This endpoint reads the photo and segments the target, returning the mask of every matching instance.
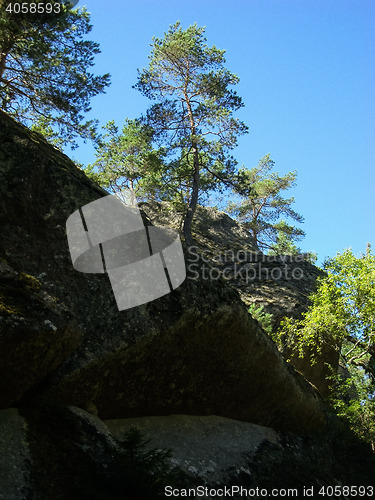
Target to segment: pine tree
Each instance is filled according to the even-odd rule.
[[[170,164],[180,182],[184,184],[189,194],[189,201],[183,227],[185,238],[188,245],[192,245],[191,225],[201,191],[215,188],[228,181],[235,170],[235,162],[228,152],[236,146],[238,135],[248,132],[245,124],[232,116],[234,112],[243,106],[242,100],[230,87],[238,83],[239,78],[224,67],[225,62],[224,51],[213,46],[209,48],[204,37],[204,29],[195,24],[183,30],[178,22],[172,26],[162,39],[154,38],[148,67],[140,72],[138,82],[135,86],[147,97],[158,102],[147,111],[146,120],[153,128],[159,141],[166,149],[173,160]],[[168,175],[171,180],[174,175]]]
[[[271,249],[281,237],[287,237],[289,246],[303,237],[305,233],[299,228],[287,223],[282,217],[287,217],[299,223],[303,222],[303,217],[294,211],[291,206],[294,201],[293,197],[286,199],[281,196],[281,192],[295,186],[297,172],[292,172],[280,177],[277,172],[272,172],[274,162],[268,154],[259,161],[258,166],[251,169],[240,168],[238,175],[238,184],[241,190],[238,202],[232,202],[228,204],[227,211],[235,216],[250,232],[259,248],[263,250]],[[234,193],[238,195],[238,189],[235,189]]]
[[[61,145],[69,143],[74,145],[76,136],[92,139],[95,135],[95,121],[84,121],[84,114],[90,110],[90,101],[93,96],[103,92],[109,84],[109,75],[95,76],[88,70],[94,65],[94,56],[100,52],[98,44],[84,38],[91,30],[89,14],[84,7],[72,10],[69,5],[57,0],[53,3],[27,1],[17,5],[26,6],[27,13],[15,12],[13,2],[5,2],[0,11],[0,108],[26,125],[34,124],[34,129],[40,131]],[[37,13],[33,11],[39,7],[41,11]]]
[[[155,150],[152,145],[152,130],[135,119],[134,120],[126,119],[120,132],[114,121],[109,122],[102,128],[107,132],[100,140],[100,144],[97,149],[95,162],[84,169],[88,175],[104,187],[121,198],[125,196],[127,203],[135,204],[136,200],[141,201],[158,197],[158,186],[160,186],[160,173],[162,166],[163,151]],[[131,193],[132,200],[128,200],[126,193]]]

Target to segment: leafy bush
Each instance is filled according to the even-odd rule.
[[[272,319],[273,315],[269,313],[265,313],[264,310],[263,306],[257,307],[256,304],[251,304],[248,310],[252,317],[258,321],[262,328],[267,334],[271,336],[272,332]]]
[[[344,377],[334,373],[331,378],[334,382],[333,386],[334,388],[330,397],[329,402],[335,411],[337,415],[345,421],[353,432],[362,440],[370,444],[373,451],[375,451],[375,396],[374,383],[362,367],[352,365],[347,368],[348,376]]]
[[[300,320],[286,318],[281,322],[281,327],[274,336],[277,342],[290,348],[301,357],[305,356],[306,352],[310,353],[312,365],[327,344],[337,350],[340,354],[342,365],[351,375],[343,381],[335,372],[332,377],[334,382],[331,402],[337,414],[344,419],[358,436],[368,442],[375,450],[375,266],[375,259],[368,244],[366,253],[358,257],[354,255],[350,249],[325,262],[324,267],[327,273],[325,277],[317,279],[318,289],[311,297],[312,305]]]

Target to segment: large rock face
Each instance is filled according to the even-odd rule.
[[[179,312],[179,317],[172,325],[146,335],[133,344],[121,347],[88,361],[82,366],[76,365],[67,372],[58,373],[46,393],[66,403],[94,410],[101,418],[178,413],[199,414],[203,415],[216,414],[289,430],[304,432],[324,428],[325,418],[318,396],[307,382],[285,363],[273,343],[264,334],[249,316],[245,308],[233,297],[231,303],[225,295],[225,288],[204,288],[195,283],[188,289],[183,287],[169,298],[170,302],[164,302],[163,307],[172,307]],[[198,292],[196,296],[206,304],[202,307],[188,301],[196,294],[192,291]]]
[[[31,134],[1,113],[0,151],[2,176],[1,223],[2,238],[0,252],[8,273],[14,273],[13,282],[23,273],[36,286],[27,295],[27,301],[38,303],[32,314],[16,310],[4,310],[3,329],[3,350],[14,367],[22,364],[23,376],[19,378],[4,364],[5,380],[12,379],[11,390],[4,390],[2,404],[4,408],[21,400],[29,401],[40,395],[85,408],[105,418],[174,413],[217,414],[281,428],[307,431],[324,427],[325,418],[319,398],[310,385],[284,362],[274,345],[248,314],[237,293],[227,286],[223,280],[211,280],[190,272],[182,286],[168,295],[139,307],[119,312],[117,308],[106,276],[77,273],[72,267],[65,232],[65,223],[70,214],[85,204],[106,194],[97,188],[63,155],[51,148],[37,135]],[[49,310],[45,305],[46,300],[51,305]]]
[[[358,484],[369,485],[373,483],[374,462],[370,454],[362,456],[359,463],[351,463],[351,453],[341,436],[335,434],[307,439],[291,434],[277,433],[272,429],[265,427],[215,416],[205,416],[172,415],[164,417],[146,417],[105,421],[107,426],[115,438],[122,442],[131,428],[135,427],[142,431],[149,449],[168,449],[172,451],[170,462],[180,468],[184,474],[186,480],[178,487],[187,489],[193,485],[206,493],[202,498],[213,499],[218,497],[217,489],[227,488],[227,497],[231,493],[233,498],[251,498],[256,496],[256,489],[264,491],[257,496],[266,496],[264,489],[290,489],[289,496],[304,498],[303,490],[309,486],[312,498],[319,498],[318,493],[322,487],[339,487],[343,484]],[[248,492],[248,496],[244,493],[240,496],[241,487]],[[344,495],[339,498],[344,500]]]
[[[187,251],[187,264],[193,275],[197,278],[216,280],[222,278],[239,293],[243,302],[248,306],[263,307],[263,312],[272,315],[271,323],[274,331],[278,329],[283,318],[288,317],[300,319],[311,304],[309,297],[316,289],[316,280],[325,273],[304,259],[304,255],[292,256],[286,255],[268,256],[259,251],[249,233],[225,213],[207,207],[198,207],[193,224],[193,234],[196,245]],[[329,393],[329,377],[332,373],[330,367],[338,368],[339,354],[335,346],[326,346],[317,357],[315,365],[311,363],[311,352],[307,352],[301,359],[292,349],[279,346],[285,358],[314,385],[325,398]],[[169,210],[167,203],[143,203],[142,207],[154,224],[169,224],[176,228],[180,226],[182,220]],[[198,255],[201,261],[198,265]]]
[[[50,500],[55,497],[64,500],[148,500],[165,497],[171,488],[180,490],[182,497],[187,489],[199,488],[200,498],[213,499],[218,496],[210,493],[211,489],[229,488],[233,498],[244,498],[238,494],[239,488],[254,489],[293,488],[301,495],[304,487],[313,487],[316,493],[322,486],[339,487],[344,484],[372,485],[373,462],[370,454],[360,447],[355,450],[358,454],[355,463],[351,462],[353,449],[334,436],[302,438],[292,434],[278,433],[269,428],[215,416],[199,417],[184,415],[173,415],[166,417],[147,417],[103,422],[79,408],[45,404],[29,408],[0,410],[0,500]],[[137,436],[136,430],[142,432],[144,446]]]
[[[119,311],[106,275],[79,273],[73,269],[68,248],[65,224],[70,215],[84,205],[107,194],[91,182],[67,157],[50,146],[37,134],[31,133],[0,111],[0,409],[0,440],[13,468],[6,481],[0,481],[0,498],[27,498],[31,500],[102,498],[147,498],[142,494],[124,493],[126,486],[121,478],[125,460],[118,443],[103,426],[99,419],[118,419],[157,415],[181,414],[224,417],[270,427],[277,431],[287,431],[310,435],[326,431],[327,417],[319,393],[309,382],[284,360],[274,344],[250,315],[237,290],[217,274],[205,274],[211,255],[186,249],[187,279],[179,288],[161,298],[132,309]],[[229,247],[254,253],[257,249],[236,223],[224,215],[207,210],[213,224],[198,220],[196,226],[203,232],[196,242],[204,250],[211,244],[211,252],[226,241]],[[14,448],[8,439],[14,434]],[[108,491],[99,490],[104,484]]]
[[[197,483],[211,485],[229,483],[233,476],[241,473],[251,476],[252,472],[248,465],[255,455],[260,445],[266,441],[275,444],[280,443],[280,435],[272,429],[246,422],[238,421],[216,416],[171,415],[164,417],[145,417],[114,420],[110,420],[105,422],[113,435],[121,442],[132,428],[137,427],[149,441],[149,448],[168,449],[173,450],[172,462],[183,470],[185,474],[192,477]]]

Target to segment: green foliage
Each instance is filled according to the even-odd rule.
[[[342,255],[338,254],[335,258],[327,260],[324,266],[328,273],[328,283],[333,290],[334,285],[340,289],[339,306],[346,323],[346,329],[348,334],[371,344],[375,342],[375,258],[372,253],[369,245],[365,254],[359,257],[354,256],[351,250],[346,250]]]
[[[276,239],[275,243],[271,245],[270,250],[266,253],[269,255],[286,255],[295,256],[302,255],[303,259],[313,264],[317,261],[317,254],[314,252],[306,252],[302,253],[301,249],[296,246],[293,241],[293,236],[291,236],[288,226],[285,220],[279,220],[281,221],[274,225],[277,230]]]
[[[165,193],[178,192],[178,202],[184,203],[187,209],[184,225],[185,240],[191,245],[191,222],[194,215],[200,194],[227,185],[235,170],[236,163],[229,153],[236,145],[238,136],[247,132],[245,124],[232,116],[234,112],[243,106],[241,98],[230,87],[239,83],[239,78],[224,67],[225,62],[224,51],[213,46],[209,48],[204,37],[205,29],[194,24],[183,31],[178,21],[165,33],[164,38],[153,38],[152,48],[148,67],[139,72],[138,82],[135,86],[144,95],[157,102],[150,107],[144,120],[155,131],[155,138],[166,150],[171,160],[165,164],[164,177]]]
[[[345,420],[352,431],[362,440],[371,444],[373,451],[375,451],[375,402],[374,381],[366,373],[362,367],[352,365],[348,367],[349,377],[345,379],[336,375],[332,377],[334,384],[334,390],[330,398],[330,401],[338,416]]]
[[[298,340],[296,345],[302,354],[304,345],[315,348],[319,351],[324,343],[334,344],[339,351],[344,339],[348,339],[353,343],[365,348],[365,352],[369,352],[375,341],[375,259],[370,250],[366,254],[359,257],[354,256],[351,250],[345,250],[342,254],[338,254],[335,258],[327,260],[324,265],[327,275],[317,281],[318,287],[317,292],[311,296],[312,306],[304,315],[302,320],[285,319],[280,335],[290,335]]]
[[[120,133],[114,121],[110,121],[103,127],[107,132],[101,139],[97,149],[95,162],[84,168],[86,174],[102,186],[120,197],[126,197],[126,193],[132,193],[131,200],[125,199],[131,204],[135,204],[135,198],[141,201],[156,197],[161,184],[161,174],[163,151],[153,149],[152,144],[153,133],[151,129],[143,124],[138,120],[126,120]]]
[[[268,335],[272,335],[272,319],[273,315],[269,313],[265,313],[263,309],[264,309],[263,306],[257,307],[256,304],[251,304],[248,310],[252,317],[257,320],[260,324],[262,328]]]
[[[109,82],[109,75],[95,76],[88,70],[94,65],[94,56],[100,52],[98,44],[85,38],[92,28],[89,22],[89,14],[85,8],[72,10],[60,0],[61,8],[59,13],[11,13],[2,8],[0,14],[0,107],[18,120],[27,125],[33,124],[34,128],[60,147],[64,144],[74,145],[76,136],[93,139],[96,134],[94,121],[83,121],[83,114],[90,110],[90,101],[92,97],[104,91]],[[25,4],[36,3],[29,0]]]
[[[373,397],[375,389],[375,259],[368,245],[366,253],[358,257],[348,250],[325,262],[326,276],[318,279],[318,289],[311,297],[312,305],[300,321],[289,318],[284,319],[275,339],[283,345],[289,344],[302,358],[307,350],[311,353],[313,363],[321,352],[324,345],[333,346],[340,354],[343,365],[352,374],[345,383],[335,376],[336,387],[333,396],[333,404],[339,414],[345,417],[356,432],[374,445],[374,401]],[[354,387],[356,395],[348,397],[348,389]]]
[[[268,252],[268,255],[300,255],[301,251],[293,242],[292,237],[288,233],[287,228],[287,224],[285,220],[281,220],[277,225],[277,229],[276,240]]]
[[[297,250],[293,243],[303,237],[305,233],[300,229],[287,223],[282,217],[287,217],[299,223],[303,222],[303,217],[294,211],[291,206],[294,201],[293,197],[286,199],[282,198],[281,192],[295,186],[297,172],[290,172],[284,176],[279,176],[277,172],[272,172],[274,162],[268,154],[259,161],[258,166],[251,169],[241,168],[238,173],[238,186],[233,190],[239,197],[239,201],[229,203],[227,209],[234,216],[249,230],[260,249],[265,250],[281,244],[280,239],[284,234],[289,245],[293,252]]]

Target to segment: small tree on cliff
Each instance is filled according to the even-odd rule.
[[[60,145],[69,143],[74,144],[74,137],[93,138],[95,135],[95,123],[91,121],[83,121],[83,114],[90,110],[90,98],[104,91],[109,82],[109,75],[95,76],[88,70],[94,63],[94,56],[100,52],[98,44],[85,38],[92,28],[89,22],[89,14],[85,8],[71,10],[68,5],[60,0],[52,3],[40,2],[23,2],[22,6],[27,5],[27,13],[13,11],[13,2],[5,2],[0,11],[0,108],[27,125],[34,124],[35,129],[58,141]],[[39,6],[41,11],[34,12]]]
[[[241,193],[238,202],[231,202],[226,209],[232,214],[249,230],[258,246],[263,250],[271,249],[277,245],[281,237],[288,241],[289,246],[295,250],[294,242],[302,238],[305,234],[303,230],[286,222],[282,217],[286,217],[299,223],[303,222],[303,217],[290,207],[294,201],[293,197],[286,199],[281,196],[281,192],[294,186],[297,175],[296,170],[280,177],[277,172],[272,172],[274,162],[268,154],[259,161],[257,166],[251,169],[240,169],[238,175],[238,184],[241,188]]]
[[[153,198],[157,197],[158,186],[160,185],[160,173],[162,166],[163,152],[154,149],[152,145],[152,130],[135,119],[126,119],[120,132],[114,121],[108,122],[103,128],[106,132],[102,138],[96,152],[96,159],[94,163],[89,165],[84,169],[88,175],[102,186],[121,198],[124,193],[131,193],[132,199],[130,200],[125,196],[127,202],[133,204],[138,200]]]
[[[140,72],[138,82],[135,86],[147,97],[158,102],[151,107],[147,113],[147,121],[153,127],[158,138],[174,158],[174,168],[188,173],[189,202],[184,222],[183,229],[187,244],[192,245],[191,225],[198,201],[203,169],[212,181],[209,188],[222,184],[233,174],[235,164],[227,152],[236,146],[237,136],[247,132],[247,127],[240,121],[231,115],[243,105],[241,98],[229,87],[238,83],[239,78],[225,68],[224,50],[220,50],[213,46],[209,48],[203,35],[205,30],[195,24],[183,30],[178,22],[172,26],[162,39],[153,37],[149,66]]]

